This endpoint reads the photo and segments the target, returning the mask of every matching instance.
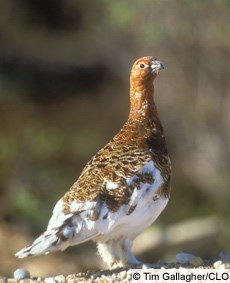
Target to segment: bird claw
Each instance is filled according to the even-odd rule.
[[[122,264],[119,260],[114,260],[110,265],[112,269],[116,269],[124,266]]]

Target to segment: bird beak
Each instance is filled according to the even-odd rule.
[[[159,63],[161,62],[156,60],[152,62],[151,67],[151,73],[153,73],[162,69],[164,69],[164,68],[163,64]]]

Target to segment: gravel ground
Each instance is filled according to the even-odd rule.
[[[69,282],[67,283],[82,282],[90,283],[94,282],[98,283],[115,282],[132,282],[131,277],[132,270],[131,272],[132,267],[123,267],[125,268],[113,269],[114,270],[95,271],[91,270],[84,273],[82,272],[76,274],[72,274],[67,276],[62,275],[58,275],[54,277],[42,278],[36,277],[30,277],[29,272],[24,269],[19,269],[14,272],[14,279],[0,277],[0,283],[6,283],[4,282],[13,283],[28,283],[37,282],[54,283]],[[183,264],[179,262],[175,263],[161,263],[153,265],[148,265],[148,268],[153,268],[158,269],[162,268],[166,269],[177,268],[187,268],[224,269],[230,269],[230,263],[226,263],[220,259],[219,260],[207,261],[203,260],[199,257],[192,256],[189,254],[178,254],[177,258],[182,261],[185,261],[187,256],[188,262]],[[28,279],[21,279],[24,275]],[[137,268],[136,266],[132,268]]]

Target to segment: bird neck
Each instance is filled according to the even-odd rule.
[[[166,144],[163,135],[163,128],[160,121],[154,100],[154,90],[153,81],[147,82],[140,84],[131,84],[130,91],[130,111],[128,120],[118,134],[114,137],[113,142],[120,146],[124,146],[132,144],[139,147],[145,147],[146,143],[149,148],[157,147],[156,143]],[[146,141],[143,143],[144,139]]]
[[[136,81],[131,81],[130,94],[130,107],[129,120],[137,120],[143,123],[154,121],[158,120],[158,116],[156,106],[154,100],[154,87],[153,82],[152,80],[148,80],[141,83],[137,83]]]

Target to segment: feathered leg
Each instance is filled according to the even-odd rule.
[[[117,244],[118,244],[116,240],[112,239],[104,243],[98,243],[98,246],[97,244],[99,254],[104,262],[110,267],[108,268],[114,268],[119,266],[120,261],[119,250],[117,246]]]
[[[124,238],[120,240],[120,241],[119,249],[120,261],[123,266],[128,265],[140,265],[141,263],[141,262],[137,260],[133,254],[131,248],[132,250],[132,244],[133,244],[132,240],[131,240],[127,238]]]
[[[104,243],[98,243],[98,250],[100,255],[105,263],[109,265],[109,268],[113,268],[120,267],[128,265],[141,265],[141,262],[136,259],[131,250],[132,246],[132,240],[125,238],[117,240],[110,240]]]

